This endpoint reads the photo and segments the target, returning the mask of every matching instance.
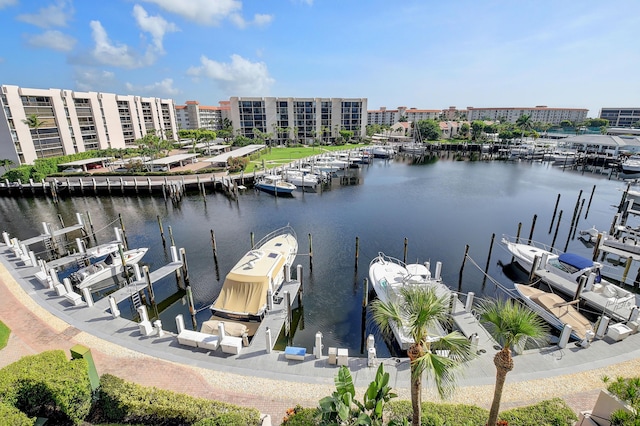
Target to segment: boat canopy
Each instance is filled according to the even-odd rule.
[[[580,270],[593,267],[594,265],[593,261],[589,259],[576,254],[570,253],[564,253],[559,256],[559,261],[574,267]]]

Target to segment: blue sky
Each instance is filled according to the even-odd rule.
[[[313,0],[0,0],[0,84],[39,88],[55,88],[171,98],[179,104],[195,99],[203,105],[214,105],[233,96],[324,97],[367,97],[369,110],[385,106],[391,109],[402,106],[430,109],[477,107],[527,107],[536,106],[588,108],[590,117],[596,117],[601,107],[640,107],[640,0],[597,1],[457,0],[445,1]]]

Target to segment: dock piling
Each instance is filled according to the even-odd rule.
[[[560,210],[558,217],[558,221],[557,221],[553,239],[552,242],[551,247],[552,249],[555,245],[556,240],[558,233],[561,220],[563,214],[563,210]]]
[[[548,233],[551,234],[553,227],[554,222],[555,220],[558,207],[561,195],[562,194],[558,194],[555,205]]]
[[[587,219],[590,208],[594,194],[596,189],[596,185],[594,185],[592,189],[588,204],[587,203],[587,208],[586,210],[584,219],[586,220]]]
[[[408,239],[406,236],[404,239],[403,260],[403,261],[406,265],[407,261],[408,243]]]
[[[532,221],[531,229],[530,232],[528,240],[528,244],[531,244],[532,239],[537,219],[537,214],[534,214]]]
[[[356,236],[355,255],[355,270],[357,271],[358,266],[359,254],[359,238],[360,237]]]
[[[458,291],[461,292],[462,284],[463,273],[466,262],[468,255],[469,249],[469,245],[465,245],[465,251],[462,264],[460,269],[459,276]]]
[[[495,237],[495,233],[493,233],[491,239],[488,255],[483,278],[482,287],[484,288],[488,274],[488,270],[490,265],[490,261],[492,253],[492,249],[494,244]]]
[[[157,215],[157,219],[161,237],[163,245],[164,246],[166,246],[166,242],[165,238],[164,233],[162,222],[160,215]]]
[[[312,234],[310,233],[308,234],[309,244],[309,263],[310,273],[312,272],[313,268],[313,253]]]

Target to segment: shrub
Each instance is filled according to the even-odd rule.
[[[152,387],[146,387],[127,382],[115,376],[106,374],[101,377],[97,400],[92,418],[97,421],[151,424],[171,424],[194,423],[198,421],[210,421],[219,423],[203,423],[213,425],[228,426],[237,424],[238,420],[243,425],[260,425],[260,416],[257,410],[235,406],[231,404],[194,397]]]
[[[18,409],[11,405],[0,402],[0,419],[2,419],[2,424],[5,424],[15,426],[31,426],[35,423],[35,418],[31,418],[29,417]]]
[[[304,408],[299,405],[294,408],[287,410],[286,416],[284,418],[281,424],[289,426],[303,426],[314,425],[318,424],[319,414],[319,410],[316,408]]]
[[[86,361],[81,359],[69,361],[62,350],[46,351],[37,355],[23,357],[18,361],[0,370],[0,401],[13,406],[30,416],[40,416],[55,419],[71,421],[77,423],[81,422],[89,412],[91,405],[91,390]]]
[[[229,412],[227,413],[223,413],[216,417],[203,419],[193,424],[193,426],[243,426],[247,425],[247,415],[236,412]]]
[[[577,421],[577,417],[571,408],[560,398],[549,399],[530,406],[512,409],[500,413],[499,418],[507,421],[509,425],[528,426],[571,426]]]
[[[0,349],[4,348],[6,345],[8,341],[8,339],[10,335],[10,330],[1,320],[0,323]]]
[[[460,404],[441,404],[430,402],[423,402],[422,407],[422,415],[421,424],[429,426],[435,425],[439,426],[446,425],[484,425],[488,418],[488,410],[475,406]],[[411,401],[406,400],[389,402],[385,407],[385,417],[387,421],[394,421],[399,422],[412,416],[412,410]]]

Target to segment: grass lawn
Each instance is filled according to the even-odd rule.
[[[334,146],[330,145],[324,146],[302,147],[274,147],[265,150],[259,158],[250,162],[245,171],[253,171],[254,169],[261,169],[264,161],[265,168],[268,169],[280,166],[302,158],[306,158],[326,152],[335,151],[340,151],[352,149],[363,146],[356,144],[345,144],[347,145]]]
[[[1,320],[0,323],[0,349],[3,349],[6,345],[10,334],[10,330]]]

